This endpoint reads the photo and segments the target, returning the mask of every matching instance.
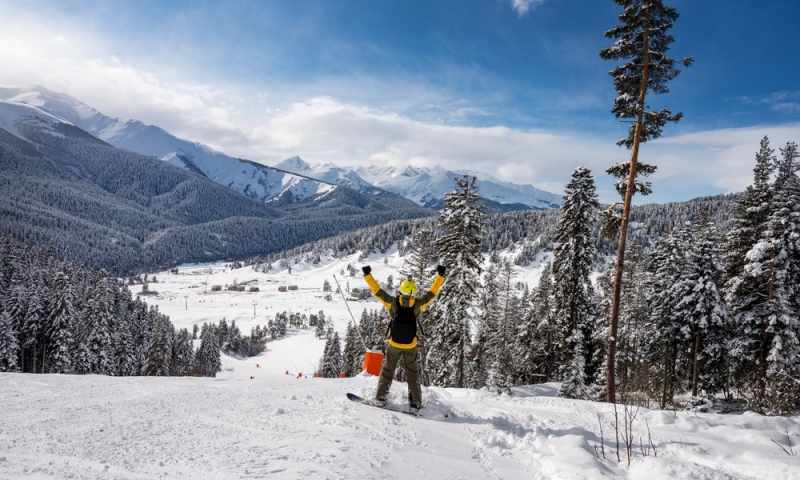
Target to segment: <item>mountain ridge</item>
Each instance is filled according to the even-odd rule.
[[[190,262],[240,258],[262,253],[280,251],[309,241],[384,222],[389,218],[416,218],[435,213],[394,194],[366,195],[347,188],[333,187],[298,201],[288,189],[278,201],[265,203],[226,187],[191,168],[179,168],[168,162],[115,147],[72,124],[29,105],[0,101],[0,193],[5,201],[0,203],[0,231],[35,247],[52,249],[61,258],[92,268],[101,268],[120,273]],[[313,186],[320,183],[303,179]]]
[[[52,91],[42,86],[30,86],[19,88],[0,88],[0,99],[36,107],[42,111],[73,124],[112,145],[166,161],[176,166],[199,173],[219,183],[261,202],[301,202],[341,185],[368,194],[378,194],[383,190],[395,193],[425,207],[439,207],[453,187],[453,178],[463,173],[438,167],[342,167],[329,163],[311,166],[298,156],[290,157],[272,166],[226,155],[198,142],[180,139],[158,126],[145,124],[137,120],[124,120],[107,116],[82,102],[65,94]],[[540,190],[531,185],[518,185],[501,181],[488,174],[477,172],[467,172],[477,177],[477,184],[489,208],[496,211],[534,208],[556,208],[564,202],[561,196]]]

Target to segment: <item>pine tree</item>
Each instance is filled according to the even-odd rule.
[[[7,311],[3,310],[0,313],[0,372],[14,372],[19,370],[19,366],[17,360],[20,352],[15,329],[13,324],[13,320]]]
[[[74,295],[69,279],[65,273],[58,272],[55,278],[47,329],[45,333],[45,344],[48,350],[48,371],[52,373],[69,373],[71,369],[70,349],[72,344],[73,338],[72,334],[76,320],[76,313],[73,305]]]
[[[27,309],[20,329],[22,341],[21,345],[22,355],[28,359],[27,363],[30,367],[32,373],[43,373],[42,342],[42,338],[45,325],[45,313],[43,293],[43,288],[41,284],[42,279],[37,275],[34,278],[35,285],[28,296]]]
[[[518,303],[513,293],[512,286],[514,274],[512,266],[507,260],[501,267],[499,281],[500,292],[499,290],[496,315],[490,320],[486,344],[486,356],[489,360],[489,365],[487,379],[487,386],[497,390],[504,390],[509,393],[515,377],[512,365],[512,348],[514,340],[513,327],[517,324],[514,320],[514,315],[518,310]]]
[[[774,183],[770,215],[767,227],[760,240],[747,255],[748,262],[744,270],[751,275],[767,280],[767,297],[761,319],[741,315],[736,321],[745,323],[751,333],[750,345],[758,347],[756,405],[768,413],[784,414],[794,410],[800,400],[800,390],[795,379],[800,375],[798,364],[800,357],[800,264],[800,247],[797,242],[800,237],[800,181],[796,173],[800,167],[796,143],[790,143],[781,150],[782,156],[777,165],[777,177]],[[752,359],[752,348],[744,352]],[[754,333],[761,338],[751,338]]]
[[[207,328],[201,335],[201,344],[196,356],[196,360],[198,364],[201,376],[211,377],[215,377],[217,373],[222,370],[221,361],[221,354],[217,338],[211,328]]]
[[[334,332],[327,340],[322,361],[322,366],[321,371],[324,378],[337,378],[344,369],[341,348],[341,342],[338,332]]]
[[[135,351],[133,345],[133,338],[130,327],[130,321],[119,322],[113,337],[113,345],[114,353],[113,357],[115,366],[114,371],[117,376],[131,376],[139,374],[140,370],[137,364]]]
[[[406,278],[410,278],[420,283],[430,277],[429,265],[435,257],[433,232],[429,229],[425,228],[419,228],[412,237],[410,252],[400,273]]]
[[[518,311],[515,320],[512,325],[512,342],[510,348],[513,361],[514,385],[527,385],[537,383],[540,368],[543,363],[544,355],[543,341],[536,328],[537,322],[534,315],[532,293],[525,282],[520,299],[516,299]]]
[[[437,299],[429,310],[429,323],[424,327],[428,336],[429,358],[426,363],[431,384],[448,387],[465,387],[469,381],[468,355],[471,335],[470,324],[474,318],[472,308],[478,293],[476,284],[481,272],[481,242],[485,234],[484,227],[486,219],[485,206],[477,203],[480,198],[475,185],[476,178],[465,175],[456,179],[456,190],[447,194],[439,220],[443,234],[435,241],[442,263],[447,269],[447,279]]]
[[[621,288],[632,195],[637,191],[645,195],[651,191],[649,182],[638,181],[636,176],[649,174],[655,171],[655,166],[639,163],[639,149],[642,142],[659,137],[667,122],[676,122],[681,119],[682,113],[673,114],[669,109],[645,112],[649,107],[646,98],[648,92],[661,94],[669,92],[667,84],[681,72],[675,67],[675,61],[667,56],[670,44],[674,41],[674,37],[668,33],[679,16],[675,9],[664,6],[662,0],[614,0],[625,9],[620,16],[621,23],[605,33],[606,37],[616,40],[613,46],[602,49],[599,55],[606,60],[623,60],[627,62],[610,71],[617,93],[612,112],[617,118],[634,120],[626,137],[617,143],[631,149],[631,158],[629,162],[611,167],[607,172],[621,179],[616,188],[623,197],[623,210],[619,228],[619,237],[606,367],[607,371],[607,402],[616,402],[615,355],[616,355]],[[694,60],[688,57],[683,59],[683,65],[689,67]]]
[[[489,341],[496,331],[498,320],[500,300],[500,285],[498,280],[499,272],[499,257],[496,262],[491,260],[485,271],[483,278],[481,291],[478,301],[481,314],[476,319],[476,335],[470,347],[469,357],[472,374],[467,385],[471,388],[481,388],[490,385],[488,378],[489,372],[493,367],[494,354],[490,350]]]
[[[554,313],[552,271],[552,263],[548,262],[542,270],[538,285],[532,296],[530,313],[531,319],[531,327],[536,332],[530,335],[541,340],[541,360],[536,363],[542,365],[538,373],[544,382],[550,381],[557,369],[556,345],[557,341],[557,327]]]
[[[168,334],[169,323],[157,318],[149,341],[146,361],[141,373],[146,376],[168,376],[170,372],[171,349]]]
[[[658,241],[652,262],[654,271],[650,282],[652,308],[651,317],[648,328],[650,335],[645,338],[648,363],[652,366],[651,377],[659,379],[660,389],[660,408],[665,408],[672,403],[675,392],[680,386],[680,380],[686,378],[687,369],[683,353],[685,349],[681,347],[681,326],[676,320],[676,306],[681,300],[682,291],[677,287],[681,281],[683,272],[689,268],[686,253],[690,248],[690,224],[685,224]]]
[[[187,375],[192,370],[194,363],[194,353],[191,335],[187,329],[181,329],[177,335],[174,343],[170,368],[171,375]]]
[[[753,288],[752,282],[746,282],[753,277],[743,276],[747,253],[758,241],[762,232],[766,229],[770,211],[771,185],[771,176],[774,171],[777,160],[773,154],[774,150],[770,148],[769,140],[766,135],[760,142],[760,148],[756,155],[756,161],[753,184],[746,188],[744,196],[737,205],[734,214],[734,218],[730,221],[725,237],[725,243],[724,262],[726,271],[725,280],[725,293],[740,297],[744,296],[746,290]]]
[[[556,236],[557,245],[554,251],[553,269],[555,317],[558,328],[558,343],[563,354],[562,375],[564,382],[560,395],[572,398],[583,398],[588,392],[586,379],[591,380],[591,372],[586,369],[591,360],[593,351],[591,342],[596,322],[596,307],[594,290],[590,276],[594,269],[596,254],[592,225],[599,208],[593,177],[586,167],[579,167],[573,172],[571,181],[566,186],[565,200]]]
[[[348,378],[354,376],[362,370],[364,348],[361,342],[357,328],[351,321],[347,327],[342,358],[343,366],[345,374]]]
[[[315,329],[315,336],[320,339],[324,338],[325,336],[325,325],[324,321],[318,321],[316,326]]]
[[[729,313],[727,305],[723,302],[717,286],[724,270],[719,258],[718,239],[709,213],[705,212],[699,226],[692,229],[691,243],[688,251],[683,253],[687,263],[681,274],[680,279],[674,287],[677,291],[674,309],[675,322],[680,329],[682,341],[687,343],[691,352],[691,379],[692,395],[696,397],[700,383],[710,393],[715,393],[727,385],[724,352],[725,339],[729,324]]]

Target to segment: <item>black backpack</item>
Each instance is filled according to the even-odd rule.
[[[390,339],[394,342],[400,344],[411,344],[414,340],[416,336],[417,324],[417,319],[414,311],[414,307],[402,306],[398,297],[396,300],[396,313],[390,324]]]

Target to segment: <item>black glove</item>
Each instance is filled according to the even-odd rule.
[[[362,267],[362,271],[363,271],[365,277],[371,273],[371,268],[368,264],[367,266]]]
[[[444,266],[440,265],[438,265],[437,268],[437,273],[444,278],[446,269]]]

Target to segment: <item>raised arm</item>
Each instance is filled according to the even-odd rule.
[[[417,303],[420,312],[424,311],[433,300],[438,293],[445,280],[444,276],[446,270],[444,266],[440,265],[437,268],[437,274],[429,291],[419,298]]]
[[[364,274],[364,278],[371,290],[373,294],[387,309],[391,309],[393,298],[392,296],[385,292],[371,274],[371,266],[364,266],[362,270]]]

